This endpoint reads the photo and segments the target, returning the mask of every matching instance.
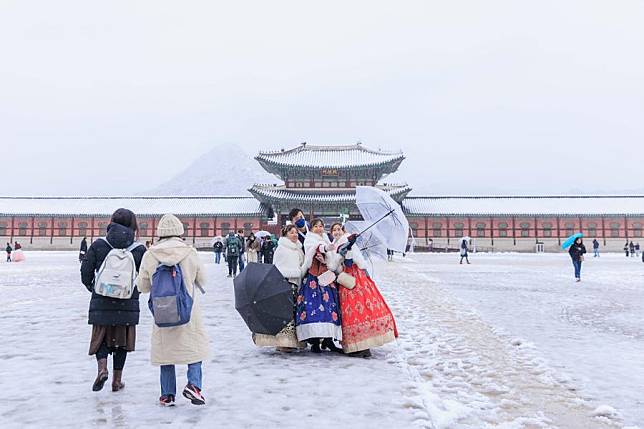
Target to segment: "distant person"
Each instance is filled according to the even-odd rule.
[[[258,240],[252,232],[251,232],[248,237],[246,241],[246,253],[247,263],[252,263],[250,262],[257,263],[259,260],[258,255],[260,251],[261,246]]]
[[[633,257],[635,256],[635,247],[633,242],[631,240],[629,244],[629,250],[632,258]]]
[[[624,246],[625,256],[628,257],[629,257],[629,245],[628,240],[627,240]]]
[[[275,249],[275,246],[271,237],[272,236],[265,236],[261,249],[261,253],[263,258],[263,262],[267,264],[273,264],[273,257]]]
[[[25,258],[24,253],[23,253],[21,244],[19,242],[15,241],[14,246],[14,250],[12,258],[12,262],[21,262],[25,260]]]
[[[467,240],[463,239],[461,242],[460,247],[460,256],[461,256],[460,260],[460,264],[462,264],[464,257],[467,263],[467,264],[471,264],[468,258],[468,245]]]
[[[85,259],[88,247],[87,244],[87,239],[88,238],[84,237],[83,238],[80,245],[79,256],[79,262],[81,262]]]
[[[239,266],[239,272],[243,271],[243,270],[245,266],[245,247],[246,247],[245,243],[244,230],[240,228],[237,232],[237,236],[236,236],[239,241],[240,248],[240,252],[238,260]]]
[[[152,325],[151,346],[150,351],[152,364],[160,367],[160,381],[161,395],[158,402],[163,406],[174,406],[176,394],[176,378],[175,365],[187,365],[187,383],[182,391],[182,395],[195,405],[205,405],[205,400],[202,394],[202,362],[209,358],[209,339],[202,319],[200,294],[196,293],[196,289],[202,289],[206,284],[206,272],[196,250],[183,241],[184,227],[178,218],[171,214],[166,214],[160,220],[157,227],[157,234],[160,240],[144,255],[137,284],[142,293],[149,293],[154,297],[156,288],[164,289],[164,279],[168,280],[170,273],[159,270],[160,265],[171,267],[173,279],[176,275],[182,280],[180,289],[192,298],[192,304],[189,310],[189,319],[186,323],[161,327],[157,325],[155,312],[155,321]],[[174,318],[177,317],[175,308]]]
[[[636,257],[638,257],[640,256],[640,246],[639,242],[635,244],[634,249],[635,247]]]
[[[586,249],[584,245],[581,237],[578,237],[570,247],[568,251],[573,263],[575,276],[577,282],[581,282],[581,266],[584,259],[584,254],[586,253]]]
[[[213,245],[213,248],[215,256],[215,262],[216,264],[220,264],[221,260],[221,256],[224,249],[223,242],[222,244],[221,240],[216,240]]]
[[[228,270],[229,272],[228,277],[236,278],[238,266],[238,261],[240,253],[240,243],[238,237],[231,231],[226,238],[224,242],[224,246],[226,254],[226,258],[228,265]]]
[[[145,245],[146,249],[148,249],[152,246],[152,242],[150,240],[146,240]]]
[[[599,251],[599,247],[600,245],[598,240],[596,239],[593,240],[593,245],[594,257],[600,257]]]
[[[10,242],[8,242],[7,241],[5,250],[6,252],[6,262],[11,262],[11,256],[13,249],[11,246]]]
[[[388,261],[393,261],[393,259],[394,251],[388,248],[387,249],[387,257]]]
[[[136,326],[139,322],[139,291],[132,282],[122,285],[132,293],[127,298],[110,296],[113,292],[111,283],[106,283],[101,279],[102,273],[111,272],[118,275],[123,268],[119,256],[113,254],[108,258],[113,249],[123,249],[133,257],[135,274],[139,269],[146,248],[141,244],[134,241],[138,228],[135,214],[127,209],[121,208],[115,211],[107,228],[106,236],[92,243],[81,266],[81,280],[91,294],[88,323],[92,325],[92,332],[88,354],[96,356],[97,366],[97,375],[92,386],[92,391],[100,391],[108,378],[108,355],[112,354],[113,368],[112,391],[123,390],[122,375],[128,353],[135,350]],[[108,288],[99,287],[106,284]]]

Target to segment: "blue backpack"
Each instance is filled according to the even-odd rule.
[[[190,320],[193,303],[193,299],[187,292],[180,266],[178,265],[171,266],[160,264],[156,270],[152,277],[150,296],[148,301],[148,305],[154,317],[155,324],[160,327],[172,327],[187,324]]]

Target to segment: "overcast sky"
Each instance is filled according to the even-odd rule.
[[[419,191],[438,194],[605,192],[644,191],[644,2],[640,0],[600,1],[332,1],[318,2],[296,1],[51,1],[3,0],[0,4],[0,137],[2,168],[1,195],[125,194],[151,188],[171,177],[214,146],[235,143],[252,155],[261,149],[289,148],[305,140],[311,144],[351,144],[359,140],[371,148],[402,149],[408,156],[399,175]]]

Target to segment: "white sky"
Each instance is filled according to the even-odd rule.
[[[122,194],[148,189],[166,180],[214,146],[235,143],[252,155],[260,149],[291,147],[305,140],[311,144],[351,144],[360,139],[366,146],[404,150],[408,156],[399,175],[419,191],[442,194],[592,192],[644,191],[641,181],[644,152],[644,3],[640,0],[600,1],[337,1],[316,2],[294,1],[224,2],[3,0],[0,4],[0,137],[2,168],[1,195],[70,194]]]

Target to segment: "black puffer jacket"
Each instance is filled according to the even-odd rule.
[[[580,244],[574,243],[570,246],[569,250],[569,254],[571,257],[573,261],[577,261],[581,260],[581,257],[586,253],[586,249],[584,244],[582,243]]]
[[[101,266],[111,248],[104,240],[100,239],[92,243],[81,265],[81,276],[82,282],[92,294],[90,303],[88,323],[94,325],[136,325],[139,321],[139,291],[135,288],[132,297],[126,300],[104,297],[93,292],[93,285],[96,273]],[[134,243],[134,233],[130,228],[112,222],[107,229],[107,239],[114,248],[126,248]],[[147,249],[141,244],[132,251],[137,270],[138,272],[143,255]]]

